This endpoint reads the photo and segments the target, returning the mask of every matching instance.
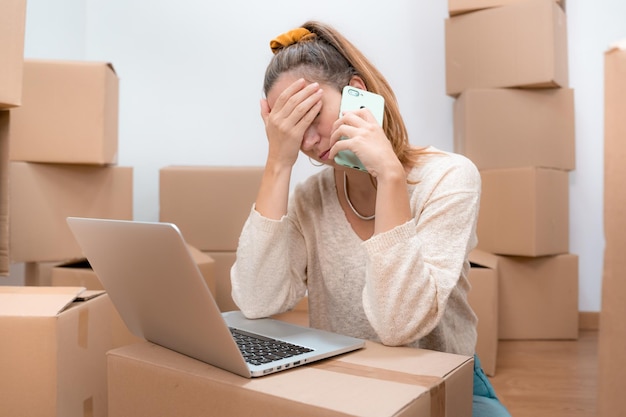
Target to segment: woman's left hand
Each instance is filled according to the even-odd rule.
[[[370,110],[365,108],[356,110],[346,111],[333,125],[333,130],[330,138],[332,146],[328,158],[334,158],[340,150],[350,150],[356,155],[373,177],[377,177],[386,171],[386,167],[392,164],[397,167],[399,162],[391,144],[383,130],[374,117]],[[349,138],[341,141],[341,137]]]

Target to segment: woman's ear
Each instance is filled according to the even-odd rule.
[[[364,82],[360,76],[356,75],[355,75],[351,77],[349,84],[352,87],[358,88],[362,90],[367,90],[367,89]]]

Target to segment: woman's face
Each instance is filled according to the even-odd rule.
[[[330,140],[333,123],[338,119],[341,99],[341,93],[335,88],[327,84],[319,83],[323,91],[321,110],[310,125],[306,130],[303,136],[300,149],[305,155],[317,161],[325,164],[334,165],[334,160],[328,158],[328,153],[331,147]],[[278,97],[285,89],[296,81],[302,77],[290,73],[286,73],[280,76],[268,93],[267,98],[268,104],[271,110]]]

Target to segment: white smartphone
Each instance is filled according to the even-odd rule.
[[[350,86],[343,87],[340,109],[340,118],[344,111],[365,108],[369,109],[381,127],[383,122],[384,108],[384,98],[380,95]],[[367,171],[363,164],[353,152],[349,150],[345,150],[339,152],[334,159],[337,164],[366,172]],[[347,138],[341,137],[342,140]]]

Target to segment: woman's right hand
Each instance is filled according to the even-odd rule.
[[[291,167],[296,162],[303,138],[305,133],[321,109],[322,91],[318,83],[308,83],[303,79],[298,79],[283,90],[272,103],[273,96],[270,91],[267,99],[260,99],[261,115],[263,119],[269,144],[268,163]],[[279,81],[274,88],[281,86]]]

